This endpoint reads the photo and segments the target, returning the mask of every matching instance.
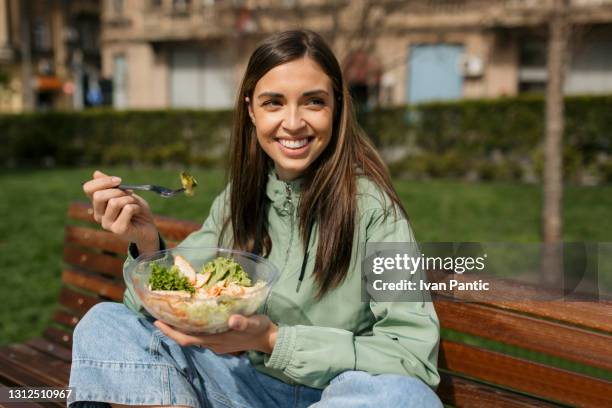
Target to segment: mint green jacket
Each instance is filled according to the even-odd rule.
[[[360,370],[375,374],[390,373],[417,377],[434,389],[441,379],[436,368],[439,342],[439,323],[432,302],[361,302],[361,264],[366,242],[414,242],[415,238],[408,222],[398,209],[396,218],[392,210],[390,198],[380,191],[373,182],[364,177],[359,178],[357,194],[359,222],[353,247],[353,255],[347,277],[340,286],[330,291],[319,301],[314,300],[317,289],[312,275],[315,250],[318,245],[318,228],[316,223],[313,230],[305,276],[299,292],[295,293],[304,253],[300,237],[296,212],[300,197],[300,181],[283,182],[271,171],[267,186],[267,195],[271,201],[268,211],[268,230],[273,246],[268,258],[282,273],[261,311],[280,327],[272,355],[250,351],[249,358],[256,369],[290,384],[299,384],[322,389],[337,375],[348,370]],[[229,187],[215,199],[201,230],[192,233],[179,246],[185,247],[218,246],[218,239],[224,218],[229,210]],[[143,308],[129,286],[124,295],[124,304],[136,313],[143,313]],[[230,247],[231,227],[222,245]],[[127,261],[133,260],[133,248]]]

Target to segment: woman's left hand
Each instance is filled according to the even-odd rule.
[[[255,315],[247,317],[240,315],[231,315],[228,321],[229,331],[217,334],[199,335],[194,335],[183,333],[168,325],[158,320],[153,324],[158,328],[167,336],[171,338],[182,346],[199,346],[210,349],[217,354],[222,354],[240,352],[248,350],[254,350],[266,353],[271,354],[275,344],[278,327],[265,315]]]

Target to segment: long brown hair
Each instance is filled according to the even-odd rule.
[[[277,66],[306,56],[314,60],[331,79],[335,102],[332,136],[327,147],[303,175],[302,192],[298,207],[299,227],[302,242],[305,243],[309,234],[308,227],[314,223],[318,224],[319,238],[313,275],[319,288],[317,297],[321,297],[331,289],[338,286],[345,278],[350,264],[357,217],[356,194],[357,175],[366,175],[386,193],[406,218],[406,212],[392,185],[387,168],[356,120],[351,100],[336,57],[320,35],[308,30],[294,30],[276,34],[263,41],[251,55],[237,96],[230,145],[230,160],[228,164],[228,171],[230,186],[230,216],[224,221],[223,231],[231,224],[234,248],[250,252],[256,251],[257,220],[264,217],[268,174],[272,161],[260,146],[255,135],[255,129],[249,117],[245,97],[252,101],[256,84],[268,71]],[[273,246],[265,226],[261,231],[263,256],[267,256]]]

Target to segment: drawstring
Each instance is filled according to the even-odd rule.
[[[254,253],[261,256],[263,252],[262,245],[262,241],[263,227],[265,223],[265,217],[267,206],[267,198],[263,209],[260,213],[257,223],[254,249]],[[308,224],[307,237],[304,248],[304,255],[303,259],[296,289],[296,293],[299,292],[303,279],[305,275],[305,271],[308,258],[308,249],[310,241],[313,224],[311,219]]]
[[[308,258],[308,249],[311,237],[312,225],[312,220],[310,220],[308,224],[307,231],[307,237],[304,248],[304,257],[302,262],[300,274],[298,279],[298,283],[296,289],[296,293],[299,292],[305,273],[306,266]]]

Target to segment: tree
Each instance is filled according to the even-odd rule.
[[[558,281],[562,274],[563,260],[561,249],[562,237],[562,205],[563,195],[562,153],[564,125],[564,82],[568,56],[568,45],[570,34],[570,24],[569,20],[570,0],[553,0],[549,24],[549,33],[547,57],[547,63],[548,79],[546,91],[546,101],[544,155],[542,225],[544,248],[542,259],[542,270],[545,283],[553,283]]]

